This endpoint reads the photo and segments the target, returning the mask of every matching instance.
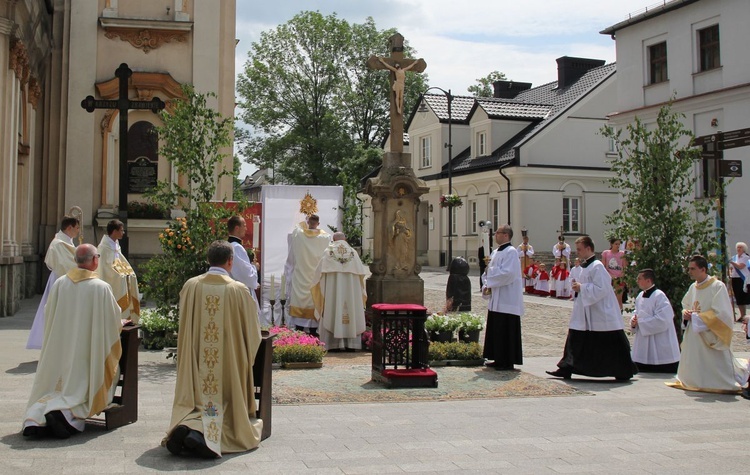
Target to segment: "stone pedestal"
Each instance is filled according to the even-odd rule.
[[[372,197],[373,220],[374,226],[373,263],[369,266],[372,274],[365,284],[368,295],[367,308],[377,303],[409,303],[422,305],[424,301],[424,284],[419,275],[422,267],[416,262],[417,228],[417,213],[421,195],[427,193],[429,189],[424,182],[416,177],[411,166],[411,154],[396,152],[385,152],[383,165],[377,177],[369,179],[363,191]]]
[[[18,311],[23,292],[24,268],[23,256],[9,256],[7,257],[0,257],[0,317],[4,317],[13,315]]]

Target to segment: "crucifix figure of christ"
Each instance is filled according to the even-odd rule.
[[[369,68],[379,70],[387,70],[391,71],[390,80],[391,88],[393,92],[390,96],[390,120],[391,124],[390,133],[390,152],[403,152],[403,101],[406,73],[407,71],[422,72],[426,69],[426,62],[422,59],[404,58],[403,36],[396,32],[389,40],[391,52],[391,57],[371,56],[366,63]]]
[[[156,96],[150,101],[130,100],[128,96],[128,82],[133,72],[126,63],[122,63],[115,72],[115,76],[119,79],[119,97],[115,100],[96,100],[91,94],[81,101],[81,107],[90,113],[97,109],[117,109],[119,113],[119,189],[118,200],[119,218],[124,224],[127,230],[127,212],[128,168],[127,164],[128,150],[128,113],[129,109],[150,110],[155,113],[165,108],[165,103]],[[126,234],[119,241],[122,253],[128,258],[128,238]]]

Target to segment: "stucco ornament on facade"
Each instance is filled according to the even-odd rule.
[[[188,32],[186,31],[162,30],[148,30],[150,29],[136,30],[127,28],[107,27],[105,36],[110,39],[114,39],[119,38],[120,40],[129,42],[134,47],[140,49],[147,53],[154,49],[159,48],[162,44],[174,41],[179,42],[185,42]]]

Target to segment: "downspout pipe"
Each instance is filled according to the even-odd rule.
[[[510,180],[504,172],[504,168],[508,167],[514,162],[509,161],[501,166],[500,165],[499,172],[506,181],[507,183],[507,225],[511,226],[511,185]]]

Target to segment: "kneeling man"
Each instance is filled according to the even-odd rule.
[[[688,265],[688,274],[693,281],[682,301],[683,319],[686,323],[682,345],[682,353],[677,374],[677,381],[667,385],[681,389],[717,393],[739,393],[748,380],[748,367],[746,359],[735,359],[730,349],[733,331],[734,317],[730,299],[725,285],[719,280],[708,275],[708,261],[702,256],[696,255],[690,258]]]
[[[261,338],[256,306],[252,300],[246,285],[231,278],[234,250],[227,241],[215,241],[208,247],[209,270],[204,274],[188,280],[180,293],[180,319],[177,356],[177,376],[170,428],[162,444],[174,455],[186,453],[205,458],[218,458],[223,453],[243,452],[257,447],[261,441],[262,421],[256,417],[253,375],[253,366]]]
[[[83,244],[74,250],[77,267],[55,281],[45,308],[45,330],[40,358],[23,424],[23,436],[51,436],[63,439],[84,430],[85,419],[101,412],[111,403],[119,378],[119,361],[122,351],[120,336],[122,326],[119,307],[109,284],[99,279],[96,271],[99,261],[97,250],[92,244]]]

